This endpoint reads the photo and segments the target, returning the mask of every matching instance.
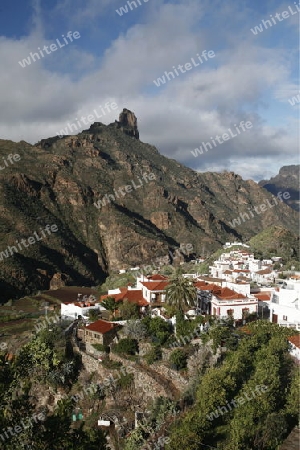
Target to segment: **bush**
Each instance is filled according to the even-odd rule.
[[[187,367],[187,363],[188,355],[184,351],[180,349],[177,349],[171,353],[169,360],[171,364],[175,366],[176,370],[180,370],[185,368]]]
[[[172,326],[170,323],[166,322],[161,318],[160,317],[156,317],[152,319],[150,317],[146,317],[146,318],[142,320],[143,325],[145,326],[147,330],[147,334],[151,337],[152,342],[156,343],[158,345],[164,345],[164,344],[169,338],[172,334],[173,331]]]
[[[99,343],[94,343],[96,344],[92,344],[92,345],[96,350],[100,352],[104,352],[108,353],[109,351],[109,347]]]
[[[137,304],[128,302],[126,299],[125,299],[123,303],[120,305],[119,310],[120,316],[121,316],[123,320],[130,320],[139,319],[139,308]]]
[[[104,359],[102,362],[102,366],[106,367],[105,368],[113,370],[114,369],[120,369],[122,366],[122,362],[118,361],[114,361],[109,359]]]
[[[136,339],[126,338],[125,339],[121,339],[117,344],[113,345],[112,350],[113,352],[121,354],[135,355],[138,351],[138,343]]]
[[[162,351],[160,347],[158,346],[153,346],[149,353],[145,356],[146,362],[150,365],[154,363],[154,362],[162,359]]]
[[[116,382],[117,389],[121,389],[119,390],[125,389],[131,386],[134,382],[134,377],[133,373],[130,373],[126,374],[121,374],[121,376]]]

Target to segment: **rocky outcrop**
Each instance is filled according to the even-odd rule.
[[[153,214],[152,212],[150,219],[153,224],[158,228],[162,230],[166,230],[170,227],[170,223],[169,214],[166,212],[154,212]]]
[[[62,274],[58,273],[56,275],[55,273],[50,282],[50,290],[56,290],[60,288],[65,286],[65,281],[64,281],[66,277]]]
[[[129,110],[125,108],[122,111],[119,116],[119,121],[116,121],[117,126],[119,129],[120,127],[123,132],[129,136],[139,139],[139,133],[137,125],[137,119],[134,113]]]
[[[279,198],[288,205],[296,211],[300,211],[300,188],[299,190],[300,182],[300,165],[292,165],[288,166],[284,166],[279,170],[279,174],[269,180],[263,180],[257,183],[269,192],[276,196],[279,194]],[[286,192],[285,196],[281,195]]]

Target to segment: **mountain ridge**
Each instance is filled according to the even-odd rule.
[[[281,167],[278,174],[269,180],[261,180],[258,184],[272,194],[277,195],[281,191],[287,190],[291,196],[287,199],[283,199],[284,202],[296,211],[300,211],[300,165],[290,165]]]
[[[75,136],[54,137],[42,140],[34,146],[25,142],[0,141],[0,154],[3,158],[9,153],[19,153],[21,160],[0,172],[1,209],[0,228],[0,253],[18,239],[27,238],[47,224],[57,224],[58,230],[55,235],[11,256],[4,263],[0,261],[0,284],[5,298],[19,296],[40,289],[48,289],[50,282],[56,274],[61,274],[67,284],[92,285],[100,283],[110,271],[150,262],[156,257],[168,258],[169,251],[188,243],[192,245],[194,254],[199,255],[207,250],[213,250],[232,239],[247,240],[266,227],[276,224],[281,225],[293,232],[297,232],[297,214],[282,203],[234,228],[229,225],[232,220],[256,205],[271,201],[272,196],[251,180],[246,181],[232,172],[215,173],[211,172],[198,173],[160,154],[154,146],[141,142],[137,137],[137,130],[131,135],[130,124],[123,129],[118,122],[106,126],[98,122]],[[154,175],[155,179],[112,200],[98,210],[94,203],[106,195],[111,195],[119,189],[131,184],[145,173]]]

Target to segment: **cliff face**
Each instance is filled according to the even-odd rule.
[[[213,250],[230,239],[248,239],[268,226],[276,224],[286,227],[293,232],[297,232],[297,214],[288,207],[281,203],[237,226],[229,224],[241,213],[272,199],[272,195],[251,181],[245,181],[234,173],[198,173],[160,155],[154,147],[143,143],[133,135],[128,136],[128,129],[135,131],[137,124],[133,116],[126,113],[127,121],[125,126],[123,115],[123,128],[115,124],[107,126],[97,122],[79,135],[46,139],[33,146],[23,142],[0,141],[0,158],[12,154],[20,154],[20,161],[10,165],[0,172],[0,256],[0,288],[4,299],[10,298],[39,289],[49,289],[50,281],[62,274],[63,283],[94,285],[102,281],[109,271],[152,261],[185,244],[191,244],[197,256],[205,250]],[[6,249],[42,230],[48,225],[56,224],[58,230],[35,243],[19,249],[17,253],[5,255]]]
[[[279,174],[269,180],[263,180],[259,182],[260,186],[265,188],[266,190],[276,196],[280,191],[289,193],[289,198],[283,199],[284,202],[296,211],[300,211],[300,165],[291,165],[289,166],[284,166],[280,169]]]

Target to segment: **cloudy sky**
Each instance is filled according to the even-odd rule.
[[[118,109],[106,114],[101,121],[107,124],[116,120],[124,106],[134,111],[138,119],[141,140],[156,145],[161,153],[199,171],[233,170],[247,179],[252,178],[257,181],[275,175],[281,166],[299,163],[299,104],[292,105],[291,99],[299,94],[299,6],[294,1],[262,0],[137,0],[131,6],[124,0],[2,0],[0,7],[0,138],[35,143],[43,138],[53,136],[77,118],[91,114],[107,102],[117,102]],[[242,121],[251,121],[252,127],[194,158],[192,151],[204,143],[231,130],[233,135],[237,134],[234,127]],[[158,87],[157,79],[172,70],[175,75],[165,82]],[[200,62],[196,55],[213,51],[216,56]],[[31,55],[46,46],[48,50],[41,57],[34,62]],[[66,36],[77,31],[80,37],[71,41]],[[20,64],[25,58],[31,62],[24,67]],[[51,52],[50,45],[56,43],[57,50]],[[177,69],[188,64],[189,69]]]

